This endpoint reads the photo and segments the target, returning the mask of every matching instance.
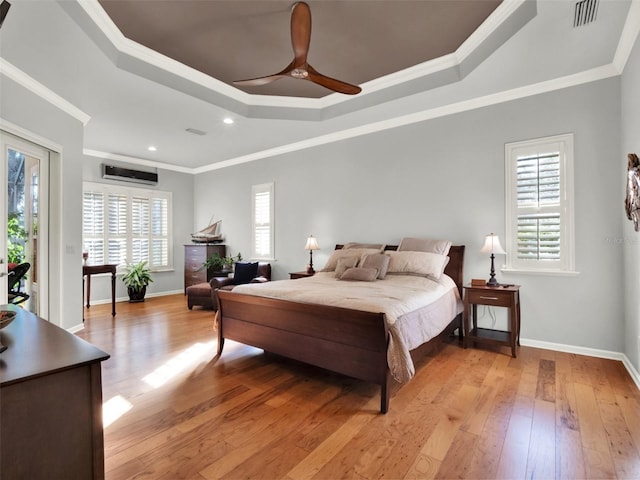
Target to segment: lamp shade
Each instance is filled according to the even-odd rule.
[[[304,249],[307,250],[317,250],[320,248],[315,237],[312,236],[314,235],[310,235],[307,239]]]
[[[491,233],[485,237],[485,241],[479,253],[492,254],[506,254],[500,243],[499,237]]]

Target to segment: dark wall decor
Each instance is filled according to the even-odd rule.
[[[628,164],[627,181],[625,207],[627,218],[633,222],[635,231],[640,231],[640,161],[637,155],[631,152],[628,156]]]

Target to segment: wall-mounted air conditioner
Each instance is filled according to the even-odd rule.
[[[158,181],[158,174],[154,172],[143,171],[135,170],[117,166],[102,164],[103,169],[102,178],[107,179],[117,180],[137,183],[155,185]]]

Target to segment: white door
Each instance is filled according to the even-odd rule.
[[[12,301],[44,318],[48,318],[48,178],[50,151],[44,148],[3,131],[0,134],[0,149],[3,159],[0,169],[0,196],[2,208],[0,210],[0,296],[0,304],[7,303],[9,287],[16,274],[15,265],[29,263],[29,270],[13,288]]]

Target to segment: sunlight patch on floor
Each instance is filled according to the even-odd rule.
[[[131,409],[133,405],[123,397],[120,394],[103,403],[103,427],[106,428]]]
[[[152,372],[141,379],[153,388],[158,388],[191,366],[205,359],[209,359],[212,350],[216,342],[212,341],[207,343],[196,343],[169,360]]]

